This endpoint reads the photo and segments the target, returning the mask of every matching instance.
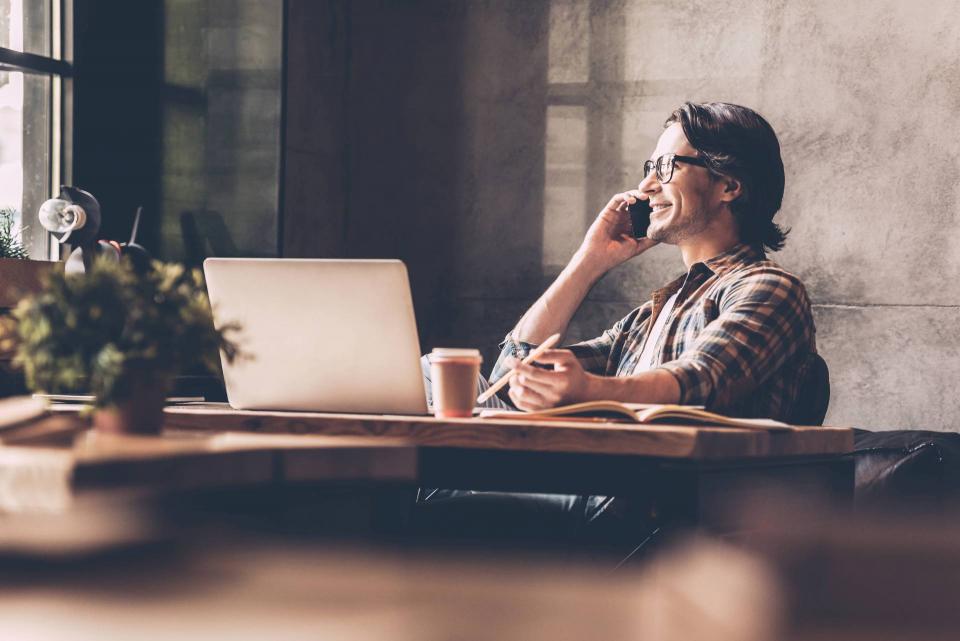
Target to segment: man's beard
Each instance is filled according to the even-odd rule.
[[[652,225],[648,232],[648,238],[662,243],[675,245],[699,235],[707,229],[711,221],[710,216],[701,210],[695,212],[682,220],[674,221],[669,221],[663,226]]]

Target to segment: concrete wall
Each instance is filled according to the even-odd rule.
[[[206,256],[275,256],[279,249],[279,219],[283,6],[279,0],[162,0],[163,51],[161,120],[163,132],[161,182],[161,254],[167,259],[197,264]]]
[[[330,33],[327,80],[334,83],[337,108],[318,121],[305,118],[286,134],[310,143],[298,161],[287,151],[288,175],[340,177],[307,214],[307,198],[287,189],[286,230],[329,227],[332,231],[296,246],[296,255],[400,256],[410,264],[424,349],[440,344],[481,346],[491,359],[497,342],[555,275],[608,195],[634,185],[669,112],[683,100],[737,102],[759,109],[781,135],[788,187],[779,221],[793,229],[786,248],[773,258],[805,280],[814,303],[819,347],[832,369],[833,391],[828,423],[878,428],[960,429],[960,407],[953,387],[960,378],[960,279],[960,235],[957,230],[960,154],[953,143],[960,134],[960,6],[948,1],[907,4],[891,0],[710,2],[706,1],[468,0],[454,3],[372,0],[314,2],[290,0]],[[594,336],[684,269],[675,248],[660,246],[608,275],[595,289],[574,322],[571,338]],[[288,110],[318,98],[290,76]]]

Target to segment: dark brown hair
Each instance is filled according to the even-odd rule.
[[[727,103],[698,103],[686,102],[672,113],[665,123],[665,128],[679,122],[687,139],[705,160],[708,169],[715,174],[734,178],[742,184],[742,194],[730,204],[742,242],[776,251],[782,248],[789,230],[783,229],[772,220],[782,204],[785,180],[778,139],[770,124],[756,112],[743,106]]]

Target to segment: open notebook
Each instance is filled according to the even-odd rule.
[[[481,417],[493,419],[594,419],[598,418],[628,421],[641,424],[664,423],[722,426],[739,428],[780,429],[790,429],[788,424],[770,419],[752,419],[731,417],[707,411],[700,406],[657,404],[638,404],[613,401],[590,401],[574,404],[561,406],[534,412],[488,410],[481,413]]]

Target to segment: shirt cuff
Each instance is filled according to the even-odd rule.
[[[672,374],[679,384],[680,392],[678,404],[685,405],[702,405],[707,407],[711,404],[714,388],[713,378],[708,368],[701,364],[694,361],[673,361],[660,365],[657,369],[665,370]]]
[[[491,372],[489,379],[490,383],[494,383],[507,373],[510,369],[504,363],[508,357],[514,357],[521,360],[527,357],[536,346],[532,344],[521,341],[515,341],[511,333],[506,336],[504,340],[499,345],[501,352]]]

